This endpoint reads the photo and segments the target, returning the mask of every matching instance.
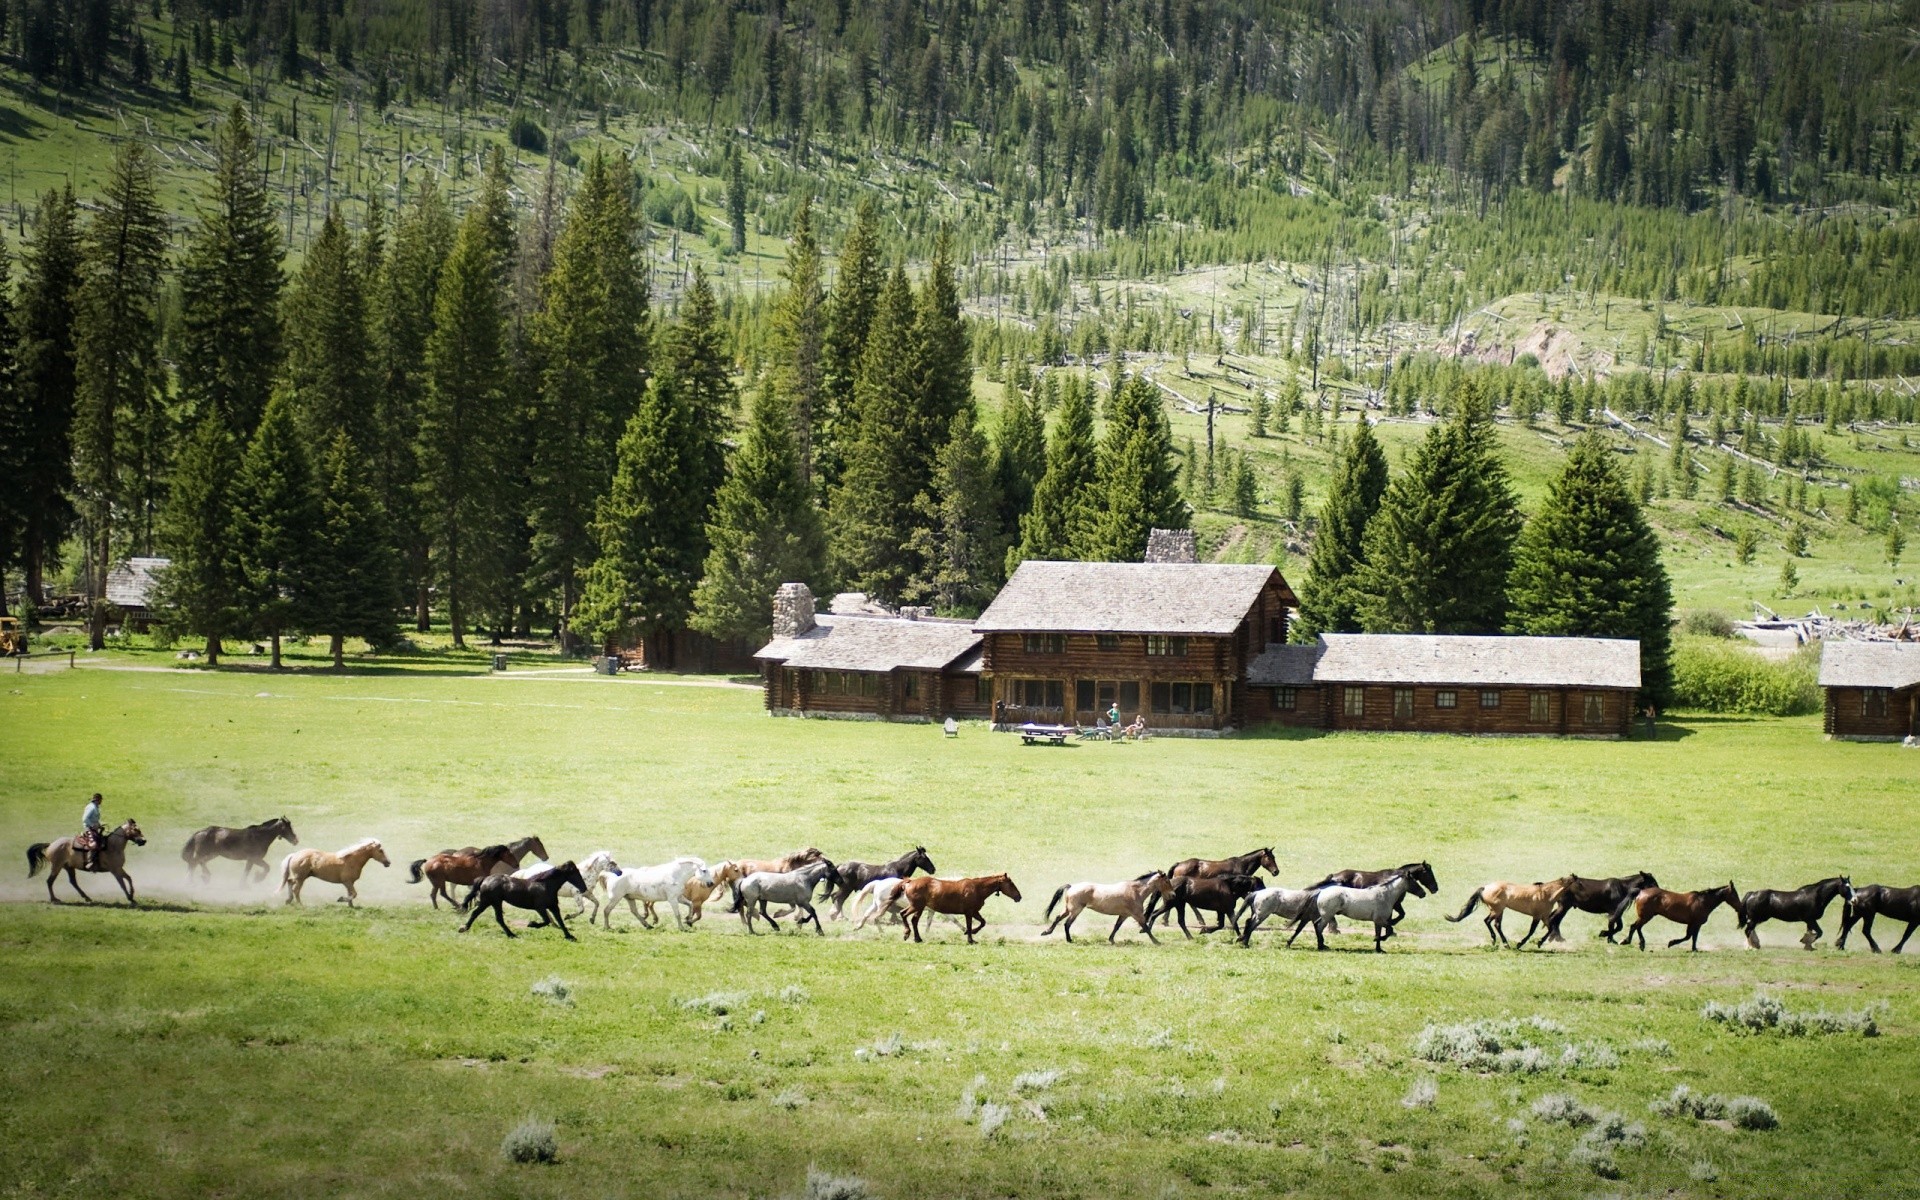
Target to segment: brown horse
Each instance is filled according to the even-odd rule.
[[[76,869],[110,873],[122,889],[130,904],[137,905],[133,883],[124,869],[127,843],[144,846],[146,841],[136,822],[130,819],[112,831],[103,835],[95,867],[84,867],[84,852],[73,849],[73,837],[62,838],[50,843],[33,844],[27,850],[30,878],[36,875],[44,862],[49,871],[47,886],[50,902],[60,903],[53,891],[54,881],[62,871],[66,872],[71,887],[88,904],[92,900],[78,885]]]
[[[1001,874],[955,880],[945,880],[930,876],[919,876],[903,881],[898,893],[906,910],[903,940],[922,941],[919,925],[921,914],[926,911],[962,916],[968,944],[976,944],[974,935],[985,927],[986,923],[980,912],[986,900],[996,893],[1005,895],[1018,904],[1022,896],[1008,874]]]
[[[1274,848],[1262,847],[1246,853],[1217,860],[1190,858],[1176,862],[1164,873],[1172,880],[1177,881],[1184,878],[1214,878],[1232,875],[1253,875],[1261,869],[1277,876],[1278,868]],[[1170,923],[1171,911],[1157,894],[1149,898],[1146,911],[1149,923],[1156,921]]]
[[[1509,909],[1531,918],[1530,928],[1514,948],[1522,948],[1544,922],[1552,917],[1567,885],[1564,879],[1527,885],[1496,881],[1475,890],[1459,913],[1445,919],[1455,923],[1462,921],[1480,904],[1484,903],[1488,911],[1483,922],[1494,945],[1510,944],[1503,929],[1504,915]],[[1536,947],[1543,946],[1549,940],[1561,940],[1550,927]]]
[[[1642,889],[1633,900],[1637,919],[1625,934],[1629,944],[1637,937],[1641,950],[1647,950],[1643,927],[1655,917],[1663,917],[1686,927],[1687,932],[1667,943],[1669,948],[1688,941],[1691,950],[1698,951],[1697,937],[1713,910],[1723,903],[1730,905],[1743,927],[1746,919],[1743,901],[1730,880],[1727,885],[1703,891],[1677,892],[1657,887]]]
[[[185,844],[181,857],[187,864],[190,882],[196,872],[208,883],[213,877],[206,864],[217,857],[243,861],[243,882],[251,882],[252,871],[258,867],[264,881],[272,872],[266,856],[274,841],[282,838],[297,848],[299,840],[289,820],[283,816],[242,828],[208,826],[194,833]]]
[[[455,850],[447,850],[410,864],[409,883],[419,883],[424,878],[432,883],[430,898],[437,909],[439,897],[445,896],[456,909],[463,908],[472,898],[471,890],[463,901],[456,898],[450,887],[464,885],[471,888],[490,875],[513,873],[530,853],[542,862],[549,858],[544,843],[536,836],[528,836],[511,843],[479,847],[468,846]]]

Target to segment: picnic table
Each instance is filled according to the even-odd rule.
[[[1045,725],[1031,722],[1021,725],[1018,729],[1023,744],[1030,745],[1040,742],[1048,742],[1055,745],[1064,745],[1068,737],[1075,732],[1074,727],[1062,725]]]

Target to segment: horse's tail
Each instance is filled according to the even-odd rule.
[[[290,854],[283,859],[280,882],[275,891],[276,895],[291,889],[291,864],[295,855]]]
[[[1055,908],[1062,898],[1069,885],[1062,884],[1053,894],[1043,914],[1043,921],[1050,919]]]
[[[36,843],[27,848],[26,853],[29,870],[28,879],[36,876],[46,860],[46,853],[49,843]]]
[[[180,856],[183,862],[187,863],[190,867],[194,866],[196,861],[195,850],[199,837],[197,833],[190,837],[184,845]]]
[[[417,884],[423,881],[423,876],[422,869],[426,859],[425,858],[418,860],[414,860],[410,865],[410,874],[408,882]]]
[[[1304,890],[1309,891],[1318,891],[1336,885],[1336,878],[1332,875],[1328,875],[1320,881],[1307,886]]]
[[[1464,906],[1457,915],[1446,917],[1447,921],[1456,923],[1465,919],[1481,901],[1484,888],[1480,888],[1473,892]]]
[[[738,913],[742,909],[744,901],[740,880],[735,880],[730,885],[730,893],[732,901],[732,907],[729,911]]]

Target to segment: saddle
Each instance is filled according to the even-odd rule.
[[[72,848],[77,851],[87,853],[103,849],[105,844],[104,834],[92,828],[85,828],[79,835],[73,839]]]

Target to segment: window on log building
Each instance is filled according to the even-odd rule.
[[[1396,720],[1409,720],[1413,717],[1414,701],[1414,688],[1394,688],[1393,693],[1393,715]]]
[[[1603,724],[1605,720],[1605,696],[1598,693],[1589,693],[1584,696],[1584,720],[1586,724],[1593,725]]]
[[[1066,649],[1066,635],[1057,633],[1047,634],[1028,633],[1023,636],[1023,645],[1026,652],[1036,654],[1063,654]]]
[[[1365,689],[1361,687],[1354,687],[1350,686],[1343,689],[1344,693],[1344,712],[1347,717],[1362,717],[1365,713]]]
[[[1442,709],[1453,709],[1458,707],[1457,691],[1447,690],[1436,691],[1435,700],[1436,707]]]
[[[1545,723],[1551,719],[1551,693],[1543,691],[1534,691],[1529,694],[1529,717],[1533,722]]]
[[[1498,709],[1501,704],[1501,693],[1497,690],[1482,690],[1479,694],[1479,701],[1481,709]]]
[[[1146,640],[1146,653],[1151,656],[1161,656],[1184,657],[1188,655],[1189,639],[1183,636],[1147,635]]]
[[[1888,691],[1884,689],[1864,689],[1862,693],[1862,717],[1881,718],[1887,716],[1888,700]]]
[[[1012,681],[1013,704],[1021,707],[1058,709],[1064,707],[1064,680],[1017,679]]]
[[[1101,651],[1117,651],[1121,649],[1121,637],[1116,634],[1098,634],[1097,639],[1097,648]]]
[[[1277,687],[1275,691],[1275,708],[1282,711],[1293,711],[1297,709],[1297,689],[1293,687]]]
[[[1195,715],[1210,714],[1214,711],[1213,684],[1200,682],[1155,682],[1151,688],[1152,708],[1156,714],[1179,715]]]

